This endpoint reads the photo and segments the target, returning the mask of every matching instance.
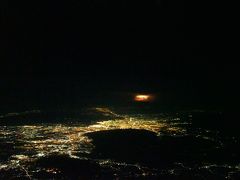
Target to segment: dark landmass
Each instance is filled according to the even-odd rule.
[[[235,135],[239,136],[240,134],[239,130],[238,125],[240,121],[239,113],[237,112],[211,112],[206,111],[208,112],[192,112],[191,114],[192,116],[188,119],[190,119],[192,123],[192,127],[199,128],[203,128],[213,130],[218,130],[222,132],[220,133],[224,133],[228,135]]]
[[[194,165],[207,161],[212,163],[221,159],[226,163],[226,158],[223,157],[228,155],[226,154],[220,153],[219,147],[220,145],[213,141],[208,139],[199,138],[191,136],[164,136],[158,137],[155,133],[148,131],[144,130],[128,129],[124,130],[118,129],[120,130],[101,131],[85,134],[89,137],[93,139],[93,144],[95,145],[95,149],[93,151],[92,156],[96,158],[106,158],[115,159],[119,161],[133,163],[141,163],[148,166],[159,167],[167,166],[171,165],[175,162],[182,162],[189,163],[189,165]],[[231,160],[234,162],[234,159],[228,159]]]
[[[96,163],[94,163],[94,161],[80,159],[70,158],[70,157],[66,155],[62,155],[55,156],[53,155],[51,156],[39,159],[35,164],[36,167],[40,167],[50,171],[50,170],[54,171],[59,171],[54,178],[67,179],[95,179],[99,176],[100,172],[100,166]],[[46,173],[37,173],[36,176],[41,179],[41,178],[45,179],[46,178],[53,178],[53,174],[54,173],[50,172],[49,173],[45,172]]]
[[[185,166],[190,167],[189,172],[183,171],[177,175],[177,178],[200,179],[205,176],[205,179],[224,179],[227,173],[231,171],[231,168],[223,167],[212,167],[215,172],[211,174],[203,169],[199,168],[209,163],[214,164],[223,165],[227,163],[237,165],[240,154],[239,155],[240,145],[231,146],[230,144],[223,147],[212,140],[188,136],[179,137],[167,136],[157,137],[154,133],[144,130],[126,129],[128,130],[116,130],[95,132],[87,134],[87,136],[93,139],[93,143],[95,147],[92,154],[93,158],[113,159],[124,162],[140,164],[144,166],[160,169],[167,169],[176,168],[178,162],[182,162]],[[175,178],[172,176],[168,178]]]

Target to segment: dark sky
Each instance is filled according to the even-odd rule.
[[[192,2],[173,0],[124,1],[98,0],[39,1],[17,1],[1,0],[1,7],[1,64],[1,74],[0,78],[1,84],[0,94],[2,102],[0,106],[3,109],[11,109],[11,107],[27,107],[31,104],[36,106],[40,105],[53,106],[57,104],[73,105],[85,101],[111,103],[109,102],[119,103],[124,95],[139,92],[146,92],[157,93],[163,103],[174,106],[205,107],[219,107],[223,108],[236,105],[239,94],[237,86],[238,82],[237,67],[231,56],[233,50],[231,39],[233,27],[224,12],[219,10],[220,5],[201,2]]]

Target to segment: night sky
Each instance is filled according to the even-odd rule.
[[[124,1],[96,0],[40,1],[15,1],[1,0],[1,68],[0,85],[1,111],[9,111],[13,109],[28,109],[36,107],[76,107],[83,104],[126,104],[130,95],[136,93],[154,93],[158,95],[157,103],[161,106],[175,107],[225,109],[236,108],[239,99],[238,76],[238,68],[232,56],[234,49],[232,41],[232,32],[233,26],[221,9],[224,5],[208,4],[201,2],[192,2],[172,0]]]

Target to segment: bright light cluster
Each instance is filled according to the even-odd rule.
[[[142,117],[122,116],[115,113],[111,111],[107,108],[98,108],[97,110],[103,114],[107,113],[116,116],[116,118],[111,120],[100,121],[90,125],[82,124],[71,125],[57,124],[52,124],[24,126],[0,126],[0,141],[2,137],[6,141],[14,146],[12,151],[13,155],[9,159],[9,160],[3,163],[0,162],[0,169],[13,169],[17,168],[24,169],[25,172],[31,174],[31,170],[28,169],[28,165],[38,159],[52,154],[67,154],[73,158],[80,158],[79,155],[81,153],[81,157],[90,153],[94,147],[91,140],[84,134],[86,133],[100,131],[104,130],[123,129],[143,129],[158,133],[161,131],[166,131],[173,135],[175,134],[184,133],[184,129],[175,127],[175,125],[171,124],[164,119],[158,119]],[[51,173],[58,173],[58,170],[54,169],[41,169],[44,171]],[[19,150],[20,153],[14,154],[16,150]]]

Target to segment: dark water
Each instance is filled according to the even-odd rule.
[[[98,179],[171,179],[240,179],[240,137],[236,126],[232,125],[230,120],[227,124],[222,113],[192,112],[164,113],[137,112],[133,110],[124,110],[109,108],[90,108],[75,112],[44,112],[37,110],[18,113],[11,113],[0,115],[0,179]]]

